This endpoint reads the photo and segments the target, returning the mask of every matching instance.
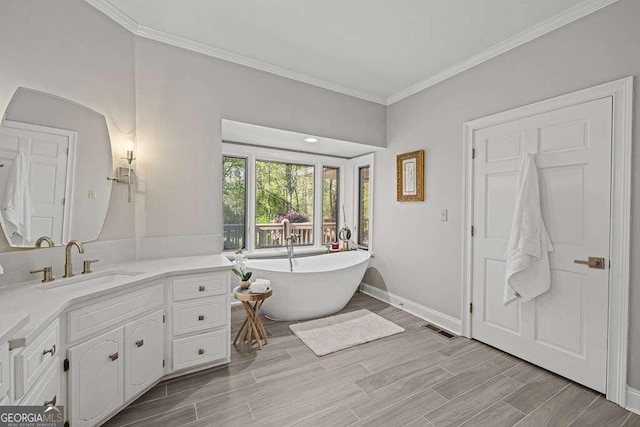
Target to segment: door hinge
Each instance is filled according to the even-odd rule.
[[[475,227],[473,226],[471,226],[471,236],[473,237],[475,234]]]
[[[63,363],[63,368],[65,372],[69,371],[70,363],[69,365],[69,360],[67,359],[65,359]]]
[[[469,313],[473,313],[473,303],[470,303],[469,306]]]
[[[165,367],[165,359],[163,359],[162,364],[163,367]]]
[[[64,197],[62,200],[62,205],[65,205],[66,201],[66,200]]]
[[[166,315],[163,315],[162,318],[162,323],[166,323]]]
[[[476,151],[474,147],[472,150],[472,159],[475,159],[476,157]]]

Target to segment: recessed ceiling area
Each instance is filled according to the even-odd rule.
[[[612,0],[427,0],[281,0],[275,1],[253,0],[85,0],[142,36],[175,44],[312,84],[387,105],[435,83],[616,1]]]
[[[222,119],[222,140],[226,142],[280,149],[345,158],[352,158],[384,149],[383,148],[352,142],[339,140],[284,130],[255,125],[231,120]]]

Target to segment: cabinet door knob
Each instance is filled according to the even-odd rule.
[[[48,401],[45,401],[43,406],[54,406],[56,405],[57,397],[55,394],[52,399]]]
[[[135,345],[138,347],[142,347],[144,344],[144,340],[142,339],[137,341],[136,340]]]
[[[205,352],[205,350],[201,348],[201,349],[198,350],[198,354],[201,355],[203,355]]]
[[[198,318],[199,322],[200,321],[204,320],[205,316],[203,315],[199,315]]]
[[[199,287],[199,291],[202,292],[206,291],[205,290],[205,286],[204,285],[200,285]]]
[[[117,351],[116,353],[110,354],[109,357],[111,361],[114,361],[118,359],[119,357],[119,355]]]
[[[54,356],[56,352],[56,346],[55,344],[49,349],[43,350],[42,354],[43,356],[49,353],[51,353],[51,356]]]

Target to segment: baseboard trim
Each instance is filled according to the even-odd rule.
[[[640,415],[640,391],[632,387],[627,386],[626,398],[626,409],[639,415]]]
[[[461,335],[462,325],[461,320],[457,319],[445,314],[416,303],[399,296],[364,283],[360,284],[360,291],[374,298],[387,303],[422,319],[441,328],[457,335]]]

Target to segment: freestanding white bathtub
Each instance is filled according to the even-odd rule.
[[[293,272],[291,272],[288,259],[247,260],[247,270],[254,272],[252,278],[270,279],[274,293],[264,303],[262,310],[267,317],[276,320],[305,320],[330,315],[343,309],[356,291],[368,266],[370,255],[367,251],[360,250],[297,258],[293,258]]]

